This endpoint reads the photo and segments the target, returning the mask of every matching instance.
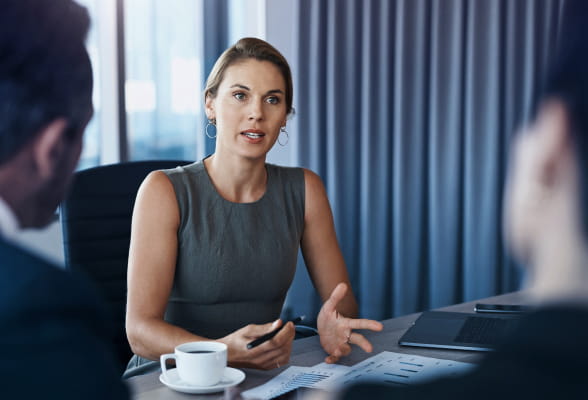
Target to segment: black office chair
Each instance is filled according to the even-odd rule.
[[[132,210],[139,186],[149,172],[159,169],[166,169],[190,163],[182,160],[159,160],[130,162],[96,167],[80,171],[75,174],[69,194],[61,206],[61,216],[66,269],[82,271],[94,282],[106,301],[116,331],[115,344],[122,374],[132,354],[126,335],[125,326],[127,265],[130,239]]]

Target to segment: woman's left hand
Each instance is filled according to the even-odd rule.
[[[353,332],[354,329],[368,329],[374,331],[382,331],[383,325],[378,321],[366,319],[354,319],[345,317],[336,310],[338,303],[344,298],[347,291],[347,285],[344,283],[339,283],[335,288],[328,299],[323,305],[318,315],[317,324],[321,345],[328,354],[324,361],[328,363],[335,363],[343,356],[348,355],[351,351],[351,344],[355,344],[367,352],[371,352],[373,348],[370,342],[361,334],[357,332]]]

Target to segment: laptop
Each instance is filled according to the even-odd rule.
[[[455,312],[425,311],[421,315],[399,340],[399,345],[404,346],[427,347],[436,348],[481,351],[493,351],[515,327],[520,319],[520,315],[485,315]]]

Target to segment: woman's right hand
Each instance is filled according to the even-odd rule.
[[[235,367],[263,369],[268,370],[285,365],[289,362],[293,340],[295,335],[295,328],[293,323],[289,322],[271,339],[251,349],[247,349],[247,344],[259,337],[274,330],[282,325],[282,321],[279,319],[271,323],[260,325],[250,324],[218,340],[218,341],[226,344],[228,348],[228,364]]]

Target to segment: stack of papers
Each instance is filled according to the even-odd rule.
[[[302,387],[329,390],[334,390],[342,386],[362,381],[380,382],[395,385],[407,385],[424,382],[441,377],[451,377],[463,374],[474,368],[473,364],[433,358],[385,351],[367,359],[351,367],[334,364],[321,363],[311,367],[290,367],[267,383],[242,393],[241,396],[246,399],[271,399],[298,388]]]

